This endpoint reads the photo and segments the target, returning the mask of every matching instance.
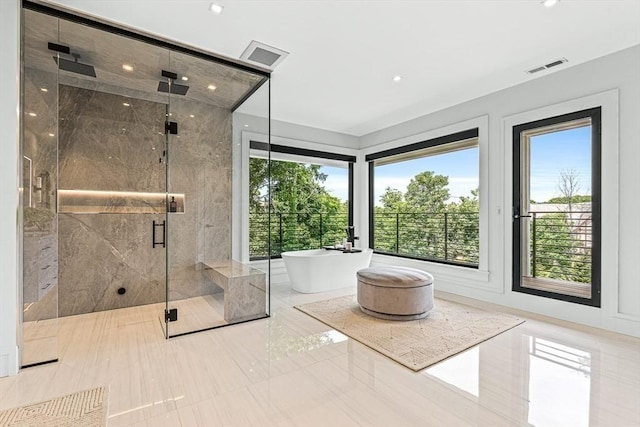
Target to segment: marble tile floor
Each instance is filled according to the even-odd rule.
[[[208,295],[184,299],[170,302],[169,308],[178,308],[178,321],[169,323],[169,335],[173,336],[223,325],[227,323],[223,316],[224,312],[223,293]],[[156,311],[159,320],[164,326],[164,312],[165,304],[156,304]]]
[[[640,343],[638,339],[531,316],[525,323],[417,374],[291,307],[292,305],[354,293],[354,288],[319,294],[298,294],[286,282],[272,286],[272,317],[168,340],[164,340],[157,312],[147,306],[76,316],[70,321],[60,320],[59,363],[23,370],[19,375],[0,379],[0,410],[102,385],[109,388],[108,426],[530,426],[640,426]]]

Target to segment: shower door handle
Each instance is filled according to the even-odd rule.
[[[156,223],[155,219],[153,222],[152,231],[152,247],[155,248],[157,244],[158,245],[162,245],[163,248],[167,247],[166,246],[165,242],[166,230],[166,221],[163,220],[161,223]],[[162,241],[157,241],[156,238],[156,228],[159,227],[162,229],[161,234]]]

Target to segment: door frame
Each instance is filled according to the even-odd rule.
[[[602,217],[601,213],[602,185],[602,107],[596,107],[559,115],[519,124],[512,126],[512,208],[511,212],[512,234],[512,291],[596,307],[601,307]],[[578,120],[587,118],[591,118],[591,149],[592,243],[591,298],[584,298],[521,286],[521,276],[522,266],[520,209],[521,203],[521,149],[522,145],[521,134],[525,131]]]

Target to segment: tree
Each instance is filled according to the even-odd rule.
[[[409,182],[406,193],[387,187],[380,199],[382,206],[375,207],[374,222],[374,242],[377,250],[392,252],[428,258],[443,259],[472,263],[478,263],[478,190],[473,190],[470,197],[461,197],[459,202],[447,203],[450,196],[448,188],[448,177],[431,171],[426,171],[418,174]]]
[[[327,192],[323,185],[328,176],[320,171],[321,166],[281,161],[271,161],[269,165],[266,159],[250,158],[249,188],[250,198],[250,253],[253,257],[267,255],[267,242],[271,242],[271,255],[278,255],[281,251],[314,248],[327,244],[332,244],[334,240],[345,236],[345,229],[348,224],[347,205]],[[272,190],[270,196],[268,190],[270,184]],[[266,214],[271,211],[271,218]]]
[[[404,197],[407,203],[408,207],[425,212],[439,212],[443,210],[446,202],[450,196],[448,185],[448,177],[443,175],[437,175],[431,171],[426,171],[418,174],[411,180],[407,187],[407,190]]]
[[[581,187],[579,173],[573,169],[568,169],[560,172],[558,183],[558,188],[562,196],[549,199],[547,203],[566,204],[568,212],[561,212],[552,214],[542,213],[534,217],[535,232],[531,232],[531,261],[535,266],[535,276],[582,283],[591,283],[591,236],[590,219],[588,212],[573,213],[573,204],[578,203],[591,203],[591,196],[578,194]],[[534,270],[532,265],[532,275]]]
[[[592,199],[590,195],[574,195],[570,201],[573,203],[590,203]],[[569,200],[562,195],[558,197],[554,197],[546,201],[545,203],[554,204],[568,204]],[[536,202],[531,202],[534,203]]]
[[[459,201],[451,203],[447,206],[447,258],[456,261],[478,264],[479,260],[479,188],[471,190],[471,197],[463,196],[459,197]]]
[[[386,210],[398,212],[402,211],[406,206],[403,193],[400,190],[394,189],[390,187],[386,187],[385,192],[380,198],[383,208]]]
[[[560,172],[560,177],[559,181],[558,188],[560,192],[567,202],[569,212],[573,211],[572,210],[573,198],[577,195],[579,191],[581,186],[580,181],[580,176],[578,172],[574,169],[568,169]]]

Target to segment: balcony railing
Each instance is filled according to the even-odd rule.
[[[374,218],[374,250],[378,252],[434,261],[477,267],[479,259],[479,212],[425,212],[413,213],[375,213]]]
[[[348,225],[348,213],[315,213],[297,212],[295,213],[271,213],[269,225],[269,215],[265,213],[250,213],[250,259],[264,259],[268,257],[279,257],[282,252],[289,251],[321,248],[322,246],[333,245],[336,241],[341,242],[346,236],[345,230]],[[271,250],[269,254],[269,233],[271,237]]]
[[[466,266],[477,267],[479,260],[479,212],[404,213],[375,213],[374,218],[374,248],[376,252]],[[528,227],[529,237],[529,270],[525,275],[556,280],[584,283],[591,283],[591,211],[546,211],[533,213]],[[284,251],[311,249],[342,242],[348,222],[348,213],[271,213],[271,227],[267,213],[250,213],[250,259],[263,259],[269,256],[277,257]],[[269,234],[271,234],[271,250],[269,254]]]
[[[591,266],[592,230],[591,211],[539,211],[532,212],[529,228],[530,241],[529,266],[530,270],[528,276],[535,278],[546,278],[568,282],[591,283]]]

